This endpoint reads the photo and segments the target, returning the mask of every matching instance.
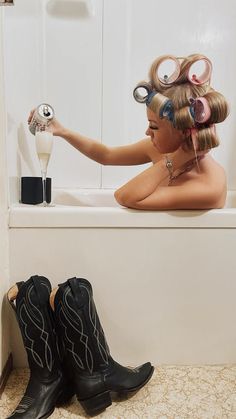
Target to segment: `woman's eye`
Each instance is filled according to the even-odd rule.
[[[150,129],[154,130],[158,130],[158,127],[154,126],[149,126]]]

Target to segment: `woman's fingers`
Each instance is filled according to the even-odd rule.
[[[30,123],[33,115],[35,111],[35,108],[32,110],[31,111],[28,118],[28,125]]]

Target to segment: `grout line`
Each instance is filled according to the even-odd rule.
[[[104,20],[105,22],[104,15],[105,11],[104,0],[102,0],[102,20],[101,25],[102,23],[101,38],[101,87],[101,129],[100,131],[101,143],[103,143],[104,125],[104,120],[103,122],[104,114]],[[98,187],[102,188],[103,186],[103,167],[104,166],[100,165],[100,186]]]

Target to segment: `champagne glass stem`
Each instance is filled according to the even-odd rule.
[[[43,206],[47,206],[46,193],[46,179],[47,173],[46,171],[42,171],[42,186],[43,190],[42,188],[43,192]]]

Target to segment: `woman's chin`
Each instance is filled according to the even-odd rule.
[[[153,145],[156,150],[161,154],[165,154],[166,152],[166,150],[162,150],[159,146],[158,144],[153,142]]]
[[[158,150],[160,152],[158,145],[155,141],[152,140],[152,144],[154,148]]]
[[[153,147],[161,154],[164,154],[172,152],[173,151],[168,149],[164,148],[164,150],[162,146],[161,148],[159,143],[152,140]]]

